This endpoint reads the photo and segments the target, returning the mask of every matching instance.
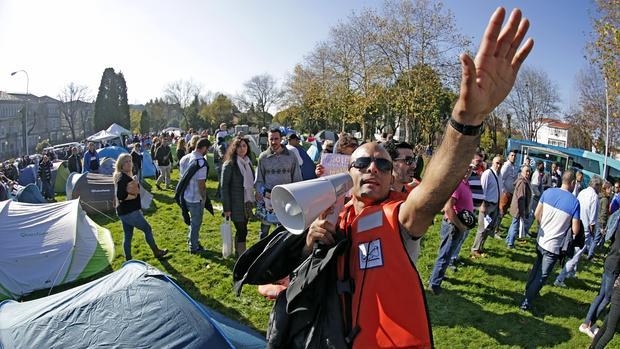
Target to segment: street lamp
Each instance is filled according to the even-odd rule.
[[[28,129],[27,131],[28,125],[27,119],[28,113],[28,100],[26,100],[25,107],[25,117],[24,115],[25,121],[25,147],[26,155],[29,155],[28,144]],[[20,72],[23,72],[26,76],[26,98],[28,98],[29,92],[29,78],[28,73],[24,70],[19,70],[11,73],[11,76],[13,76]]]

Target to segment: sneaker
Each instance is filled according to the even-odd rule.
[[[521,310],[526,311],[530,310],[531,308],[531,307],[528,301],[526,300],[525,300],[521,303],[520,308]]]
[[[473,259],[480,258],[484,258],[487,256],[483,253],[481,253],[477,251],[473,251],[471,254],[471,258]]]
[[[162,188],[159,183],[156,183],[156,186],[158,190],[162,191]]]
[[[507,248],[510,249],[515,249],[515,246],[513,245],[507,245]]]
[[[567,286],[564,282],[557,280],[554,281],[554,286],[563,288],[567,288]]]
[[[587,335],[591,338],[594,338],[595,334],[592,330],[592,328],[591,328],[586,325],[582,323],[579,327],[579,331]],[[598,331],[598,327],[594,330]]]
[[[434,295],[438,295],[442,293],[443,289],[439,286],[428,286],[427,289],[430,293]]]
[[[192,255],[193,254],[202,254],[206,252],[206,250],[201,246],[200,246],[197,248],[192,250],[191,248],[189,251]]]
[[[447,267],[454,273],[458,272],[458,267],[455,265],[452,264]]]

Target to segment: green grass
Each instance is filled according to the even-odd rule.
[[[528,272],[535,258],[535,243],[531,241],[524,245],[517,244],[516,250],[506,250],[504,241],[491,238],[486,242],[487,258],[474,260],[467,258],[475,232],[471,232],[460,255],[466,264],[456,273],[448,272],[443,284],[444,292],[438,296],[427,294],[436,348],[586,348],[591,341],[577,329],[585,316],[590,303],[598,291],[602,269],[602,258],[596,258],[593,263],[581,262],[577,279],[567,279],[568,289],[557,288],[549,284],[542,289],[540,297],[534,302],[534,313],[521,311],[518,306],[521,301]],[[171,250],[170,258],[160,261],[153,257],[140,231],[134,233],[132,252],[135,259],[143,260],[169,274],[196,300],[263,332],[265,332],[272,303],[259,296],[255,286],[246,285],[238,298],[232,291],[232,278],[233,258],[223,259],[221,255],[221,241],[218,230],[223,219],[217,210],[215,218],[206,212],[200,238],[209,252],[203,256],[188,254],[186,245],[187,227],[182,220],[179,209],[173,201],[173,191],[160,191],[154,188],[154,208],[146,212],[147,219],[153,227],[155,238],[160,247]],[[437,255],[439,222],[439,217],[429,230],[423,240],[422,254],[418,263],[418,269],[422,280],[426,285]],[[93,220],[112,231],[117,253],[111,269],[118,270],[124,261],[122,250],[123,235],[120,221],[94,215]],[[249,227],[248,246],[258,241],[259,222],[252,222]],[[208,181],[209,195],[213,199],[217,182]],[[502,233],[504,236],[511,217],[505,216]],[[47,291],[40,291],[27,298],[32,299],[47,295]],[[608,347],[620,347],[620,339],[616,338]],[[71,284],[56,288],[55,293],[76,285]],[[555,272],[550,278],[551,283],[559,271],[557,266]],[[177,178],[179,172],[173,171],[173,179]]]

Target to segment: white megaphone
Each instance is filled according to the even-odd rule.
[[[343,195],[349,191],[353,184],[352,179],[348,173],[339,174],[322,177],[316,179],[275,186],[271,192],[271,199],[273,208],[279,222],[290,232],[294,234],[302,234],[305,229],[323,212],[335,203],[339,196]]]

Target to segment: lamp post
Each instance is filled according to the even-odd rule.
[[[28,124],[27,120],[28,112],[28,100],[26,100],[25,107],[25,116],[24,114],[25,122],[25,147],[26,155],[29,155],[28,144]],[[11,73],[11,76],[13,76],[20,72],[23,72],[26,76],[26,98],[28,98],[29,92],[29,77],[27,71],[23,70],[19,70]]]
[[[603,178],[605,179],[607,176],[607,160],[609,152],[609,109],[608,90],[607,79],[605,76],[605,93],[606,115],[606,129],[605,150],[605,154],[604,165]]]

